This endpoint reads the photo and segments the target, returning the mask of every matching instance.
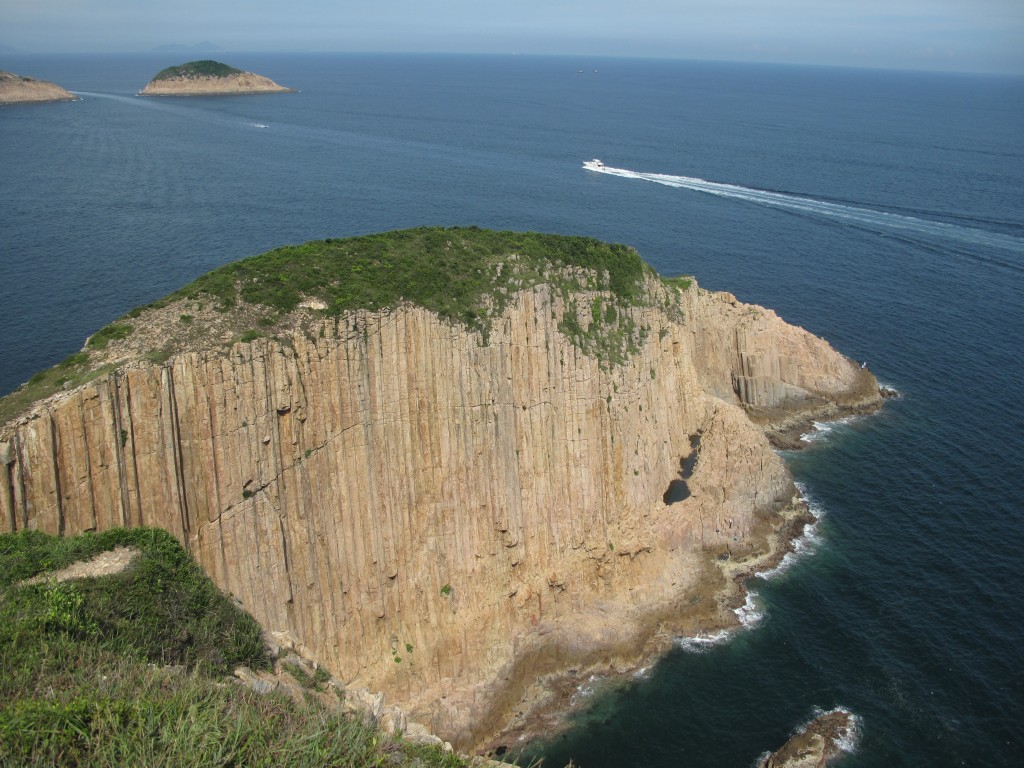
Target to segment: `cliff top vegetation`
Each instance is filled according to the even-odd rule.
[[[202,77],[225,77],[237,74],[242,74],[244,71],[213,60],[198,60],[163,69],[154,76],[153,81],[168,80],[183,77],[187,78]]]
[[[479,327],[481,314],[496,303],[499,314],[510,293],[548,281],[575,290],[606,288],[624,301],[640,299],[644,274],[654,274],[633,248],[585,237],[461,228],[424,227],[342,239],[330,239],[283,247],[220,267],[174,293],[170,298],[195,297],[203,293],[215,298],[224,311],[233,308],[238,300],[270,307],[281,313],[291,312],[303,299],[314,298],[326,304],[330,316],[352,309],[375,310],[408,302],[430,309],[445,318]],[[557,269],[574,267],[594,273],[582,281],[560,274]]]
[[[136,309],[90,336],[83,349],[52,368],[38,373],[22,388],[0,400],[0,425],[22,412],[34,402],[62,389],[72,388],[135,358],[160,362],[179,352],[295,332],[295,315],[329,320],[358,309],[375,311],[413,303],[480,334],[481,343],[487,344],[492,320],[502,314],[515,293],[545,284],[562,300],[565,310],[558,319],[559,329],[583,352],[613,366],[637,349],[649,330],[636,322],[630,309],[657,303],[667,312],[681,316],[676,297],[690,286],[691,278],[661,278],[660,283],[671,288],[655,296],[658,277],[633,248],[586,237],[479,229],[475,227],[423,227],[341,239],[329,239],[282,247],[217,268],[163,299]]]
[[[385,734],[366,721],[312,700],[300,705],[282,693],[258,694],[226,677],[237,664],[266,669],[270,665],[256,622],[221,593],[169,533],[155,529],[116,529],[64,539],[32,531],[0,535],[0,765],[124,766],[323,765],[370,766],[384,765],[458,768],[465,760],[432,746],[415,745]],[[65,582],[27,580],[120,546],[137,548],[141,553],[120,573]]]

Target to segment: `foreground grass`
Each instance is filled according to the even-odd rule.
[[[434,747],[416,746],[386,735],[364,721],[311,701],[301,705],[282,694],[258,695],[226,677],[237,664],[266,669],[269,665],[257,623],[223,596],[168,533],[154,529],[112,530],[65,539],[32,532],[0,535],[0,766],[440,766],[451,768],[464,765],[463,759]],[[121,574],[61,583],[20,584],[23,580],[92,556],[120,544],[138,548],[143,553]]]

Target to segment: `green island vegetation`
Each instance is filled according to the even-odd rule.
[[[179,543],[164,530],[140,528],[111,530],[65,538],[29,531],[0,535],[0,766],[316,766],[409,766],[454,768],[471,764],[466,759],[435,746],[417,745],[383,732],[359,716],[344,713],[308,695],[302,704],[279,692],[260,694],[228,677],[238,664],[266,670],[271,665],[256,622],[213,585]],[[118,547],[133,547],[141,552],[121,573],[61,582],[23,583],[27,580]],[[301,675],[289,669],[310,690],[324,690],[324,674]]]
[[[183,77],[187,78],[194,77],[225,77],[237,74],[242,74],[244,71],[213,60],[199,60],[165,68],[156,74],[153,79],[154,81],[174,79]]]
[[[222,313],[243,314],[252,321],[238,330],[232,341],[251,342],[262,337],[276,337],[276,330],[303,301],[317,300],[326,308],[315,313],[338,322],[344,313],[355,310],[380,310],[408,303],[418,305],[480,334],[481,344],[487,344],[493,318],[500,316],[515,293],[546,283],[566,306],[558,327],[576,347],[610,369],[637,351],[651,330],[636,323],[632,309],[657,304],[670,318],[683,319],[679,293],[692,285],[692,277],[660,278],[631,247],[579,236],[488,230],[471,227],[423,227],[341,239],[329,239],[282,247],[217,268],[166,297],[134,310],[91,336],[85,350],[33,378],[29,383],[0,401],[0,425],[24,410],[28,405],[63,388],[75,386],[111,370],[101,353],[110,343],[129,337],[137,323],[146,323],[145,312],[177,303],[188,306],[189,314],[174,313],[175,322],[193,334],[203,333],[197,310],[210,305]],[[161,363],[179,349],[167,346],[144,353],[151,362]],[[658,280],[668,289],[657,296],[649,284]]]

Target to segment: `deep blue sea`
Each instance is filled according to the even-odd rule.
[[[144,99],[134,95],[160,68],[177,62],[166,57],[4,56],[0,68],[55,81],[83,96],[75,103],[0,108],[0,393],[78,349],[87,335],[133,307],[155,299],[218,265],[288,243],[422,225],[462,225],[581,234],[634,245],[659,272],[693,274],[705,288],[728,290],[826,338],[903,395],[877,415],[831,426],[787,459],[821,520],[795,565],[753,585],[758,622],[723,643],[681,647],[641,678],[613,691],[591,693],[575,728],[538,750],[551,766],[716,766],[745,768],[819,711],[844,706],[859,717],[860,740],[844,766],[1011,766],[1024,754],[1024,147],[1024,80],[1014,78],[736,64],[575,58],[364,55],[224,56],[227,63],[270,76],[300,93],[208,99]],[[595,156],[628,174],[584,172],[580,162]]]

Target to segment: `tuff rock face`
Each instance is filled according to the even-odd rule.
[[[544,285],[519,293],[493,327],[488,340],[412,305],[375,313],[361,311],[322,321],[322,331],[175,356],[162,365],[133,363],[77,390],[55,396],[0,430],[0,517],[10,531],[31,528],[68,534],[123,525],[156,525],[176,533],[220,587],[232,593],[267,629],[288,631],[349,687],[379,692],[460,749],[478,745],[505,726],[537,678],[572,668],[629,666],[673,632],[697,630],[724,621],[745,563],[773,548],[771,536],[801,511],[790,476],[764,435],[764,426],[878,404],[877,381],[821,341],[766,310],[692,286],[682,291],[648,279],[649,292],[675,295],[683,311],[668,315],[660,299],[633,311],[636,324],[649,329],[637,352],[613,367],[585,355],[557,330],[564,301]],[[662,500],[672,480],[681,481],[689,495],[674,504]]]

